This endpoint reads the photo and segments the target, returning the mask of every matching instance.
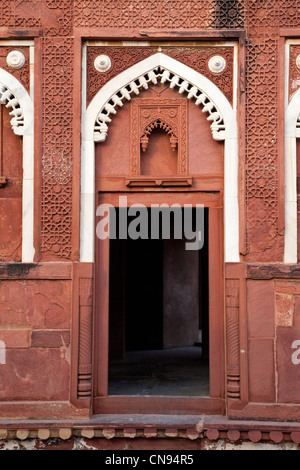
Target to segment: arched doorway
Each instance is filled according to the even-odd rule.
[[[88,109],[84,127],[83,183],[82,202],[82,229],[87,227],[92,207],[88,201],[99,207],[107,204],[120,209],[120,196],[126,199],[126,208],[142,204],[148,211],[153,204],[188,205],[192,208],[202,204],[205,208],[206,232],[207,245],[201,263],[198,255],[189,259],[181,248],[170,240],[166,244],[160,237],[155,247],[146,240],[145,247],[121,243],[107,239],[96,240],[94,245],[88,231],[82,232],[81,243],[81,261],[93,260],[93,246],[96,250],[95,319],[95,367],[94,412],[174,412],[192,410],[222,413],[224,408],[224,369],[223,278],[224,250],[228,261],[237,261],[238,255],[237,177],[237,164],[235,114],[223,94],[207,80],[189,69],[189,81],[181,75],[176,74],[177,63],[161,53],[131,68],[132,80],[126,72],[126,83],[122,84],[122,73],[117,78],[115,90],[112,81],[98,93]],[[176,303],[183,298],[197,298],[197,333],[201,320],[210,323],[204,338],[209,344],[209,391],[204,393],[186,394],[178,389],[171,392],[153,394],[150,401],[141,392],[127,393],[110,391],[109,378],[111,370],[109,347],[115,338],[115,346],[110,351],[113,356],[118,348],[126,353],[135,349],[141,352],[140,335],[145,346],[149,342],[146,350],[175,349],[166,347],[166,330],[176,324],[175,317]],[[218,105],[194,82],[200,82],[220,98]],[[133,294],[132,284],[138,283],[139,278],[146,280],[138,285],[138,295]],[[87,159],[92,163],[95,159],[94,171],[86,167]],[[174,346],[176,334],[173,330],[169,345]],[[87,175],[95,176],[94,183],[87,184]],[[223,234],[224,200],[225,204],[225,243]],[[195,282],[194,291],[187,293],[193,279]],[[168,307],[172,311],[171,320],[166,320]],[[184,318],[192,309],[191,304],[183,313]],[[176,281],[180,287],[179,296],[174,287]],[[206,116],[211,123],[212,139]],[[130,93],[135,87],[139,88],[138,93]],[[142,289],[150,285],[154,288],[147,291]],[[197,343],[194,329],[193,346]],[[179,322],[179,327],[183,327],[183,316]],[[202,106],[202,114],[195,103]],[[224,157],[226,167],[224,184]],[[93,139],[90,127],[93,122]],[[227,223],[230,215],[233,224]],[[225,124],[230,117],[229,128]],[[203,304],[207,304],[207,316]],[[176,279],[175,273],[182,275]],[[176,81],[177,85],[169,86]]]

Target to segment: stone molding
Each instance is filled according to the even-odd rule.
[[[160,416],[158,420],[149,423],[146,416],[142,417],[147,424],[136,423],[132,422],[127,423],[125,417],[119,417],[121,422],[117,423],[114,416],[110,421],[108,416],[104,416],[98,423],[96,419],[93,423],[88,420],[80,421],[49,421],[45,422],[29,421],[10,423],[2,422],[0,432],[0,442],[16,439],[22,441],[29,439],[37,439],[44,441],[51,438],[55,438],[66,441],[72,437],[81,437],[87,439],[127,439],[144,438],[149,439],[166,438],[196,440],[205,438],[214,441],[221,439],[234,443],[249,441],[254,443],[263,442],[271,442],[277,444],[287,442],[300,443],[300,423],[239,420],[230,420],[224,417],[216,417],[212,416],[204,417],[200,415],[183,424],[179,422],[170,424]]]

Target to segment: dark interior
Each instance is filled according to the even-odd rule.
[[[171,224],[171,238],[162,240],[161,231],[159,239],[150,239],[150,228],[149,239],[118,239],[110,240],[109,337],[109,394],[118,395],[158,394],[163,395],[188,395],[199,396],[209,394],[208,363],[209,356],[208,299],[208,209],[205,209],[205,243],[201,250],[185,251],[185,239],[180,240],[174,239],[173,227]],[[148,210],[149,223],[150,214]]]

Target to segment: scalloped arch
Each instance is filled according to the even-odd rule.
[[[21,83],[11,74],[0,68],[0,103],[6,106],[10,111],[10,115],[12,116],[11,123],[12,128],[15,134],[20,135],[29,135],[33,134],[33,103],[28,93]]]

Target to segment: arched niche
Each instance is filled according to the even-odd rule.
[[[34,125],[33,114],[33,103],[31,98],[26,90],[20,82],[11,74],[0,68],[0,103],[8,108],[9,112],[12,117],[11,122],[12,129],[15,134],[22,136],[23,142],[23,174],[22,197],[22,262],[33,263],[34,255],[33,239],[34,183],[34,179],[33,175],[34,171],[33,136],[33,129]]]

